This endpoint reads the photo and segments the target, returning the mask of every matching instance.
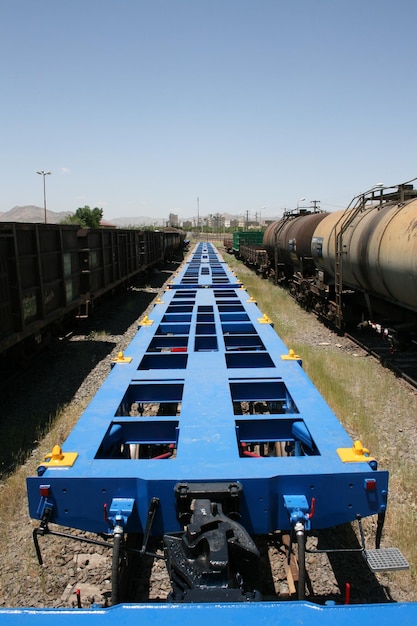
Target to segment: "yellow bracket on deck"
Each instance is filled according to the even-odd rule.
[[[337,452],[342,462],[364,462],[375,461],[374,457],[370,456],[368,449],[364,448],[361,442],[358,439],[351,448],[338,448]]]
[[[296,354],[295,353],[293,349],[290,349],[288,353],[288,354],[281,355],[281,360],[293,361],[297,361],[300,366],[302,367],[302,361],[301,356],[300,356]]]
[[[263,314],[263,317],[257,319],[260,324],[272,324],[272,322],[270,318],[265,314]]]
[[[55,466],[61,466],[72,467],[75,461],[78,456],[78,452],[67,452],[63,453],[61,448],[58,444],[53,447],[52,452],[44,456],[45,460],[42,464],[44,466],[54,467]]]
[[[149,319],[147,315],[146,315],[140,323],[139,321],[139,325],[142,326],[151,326],[154,322],[154,321]]]
[[[121,350],[118,354],[117,358],[112,361],[112,363],[118,363],[116,364],[123,363],[129,363],[132,361],[132,357],[125,357],[123,352]]]
[[[300,361],[301,359],[302,358],[298,355],[296,355],[293,349],[290,349],[288,353],[289,354],[281,355],[281,359],[284,360],[295,360]]]

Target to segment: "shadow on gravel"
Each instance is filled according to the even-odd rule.
[[[91,332],[100,332],[107,333],[111,335],[123,335],[130,326],[141,317],[144,312],[155,298],[162,287],[169,280],[173,272],[177,269],[178,264],[170,263],[170,269],[156,270],[149,275],[128,291],[114,297],[96,310],[89,324]],[[77,329],[86,332],[82,324]]]
[[[385,603],[392,602],[388,589],[381,584],[368,566],[362,553],[328,553],[328,558],[342,596],[332,598],[338,603],[344,603],[344,593],[348,583],[350,586],[350,600],[352,604]],[[361,547],[353,528],[349,523],[335,528],[321,531],[319,535],[317,549],[337,549],[346,548],[357,549]],[[367,545],[368,548],[374,548],[374,545]]]
[[[42,356],[42,360],[23,372],[14,385],[14,391],[3,392],[0,401],[0,439],[3,443],[0,449],[0,474],[2,478],[14,471],[29,455],[52,425],[59,409],[69,403],[85,378],[99,362],[109,355],[116,344],[108,342],[86,341],[66,344],[65,348],[50,351]]]
[[[131,325],[142,316],[161,288],[178,267],[179,263],[171,263],[165,268],[148,275],[135,287],[101,303],[90,319],[78,323],[73,330],[73,339],[82,336],[80,341],[56,341],[37,360],[27,364],[14,377],[7,387],[2,389],[0,398],[0,478],[6,477],[28,458],[46,432],[50,429],[59,410],[73,400],[74,396],[86,378],[98,364],[110,354],[116,346],[112,336],[123,336]]]

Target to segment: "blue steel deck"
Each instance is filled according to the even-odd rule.
[[[320,606],[305,602],[273,602],[269,603],[209,604],[187,604],[119,605],[106,609],[78,610],[0,609],[0,619],[8,626],[17,626],[23,623],[35,626],[54,626],[58,623],[67,626],[109,626],[115,624],[119,626],[132,626],[139,624],[163,626],[196,626],[210,626],[220,623],[225,626],[262,624],[266,626],[275,626],[279,624],[297,624],[297,626],[349,626],[353,624],[370,623],[380,626],[391,626],[395,623],[405,626],[415,626],[417,618],[417,604],[413,603],[364,605],[346,605]]]
[[[62,447],[64,457],[61,461],[41,464],[43,475],[27,479],[30,516],[39,520],[46,502],[54,508],[50,521],[61,525],[100,533],[110,531],[102,512],[127,501],[124,529],[128,532],[144,532],[149,503],[154,496],[161,499],[153,530],[154,535],[180,530],[175,509],[174,487],[178,482],[239,482],[242,487],[240,511],[242,524],[251,534],[290,529],[289,511],[292,503],[306,502],[309,508],[315,498],[315,512],[311,522],[312,529],[328,527],[386,510],[388,485],[388,472],[372,469],[366,456],[356,456],[356,461],[342,461],[336,449],[352,449],[352,441],[296,360],[283,359],[288,350],[236,277],[210,244],[198,244],[149,315],[150,325],[141,325],[124,356],[133,358],[130,363],[117,363]],[[305,440],[306,431],[311,441],[303,444],[305,453],[300,456],[241,456],[242,444]],[[115,441],[123,444],[124,449],[140,445],[170,445],[174,452],[172,458],[152,459],[113,458]],[[270,402],[278,412],[262,414],[239,414],[239,405]],[[133,403],[143,405],[160,404],[162,416],[129,415]],[[78,453],[73,466],[67,465],[67,453]]]

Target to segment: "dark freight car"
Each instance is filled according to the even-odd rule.
[[[185,235],[176,228],[167,233],[160,231],[143,231],[135,229],[91,229],[70,225],[46,224],[0,223],[0,354],[23,341],[32,349],[43,342],[53,323],[59,323],[68,315],[87,316],[95,300],[119,287],[129,287],[136,277],[161,263],[167,258],[172,258],[176,250],[182,250]]]
[[[263,245],[259,244],[250,245],[244,244],[240,244],[240,256],[243,261],[247,266],[251,267],[258,273],[263,276],[267,276],[269,269],[269,260],[268,255]]]
[[[36,336],[46,326],[61,318],[65,312],[77,309],[81,301],[80,286],[80,272],[77,227],[47,224],[0,223],[0,352],[31,336]]]
[[[164,261],[163,242],[160,234],[155,232],[124,229],[83,229],[78,232],[80,250],[82,281],[82,293],[89,297],[97,297],[123,283],[127,283],[132,277],[158,263]]]

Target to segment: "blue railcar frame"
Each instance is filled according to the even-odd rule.
[[[330,527],[384,511],[387,503],[388,472],[375,469],[376,464],[364,455],[358,457],[358,462],[344,462],[337,449],[351,449],[353,443],[296,359],[284,359],[288,350],[236,277],[210,245],[200,244],[171,283],[125,352],[132,360],[116,364],[63,446],[63,453],[77,453],[73,466],[62,463],[41,464],[38,476],[27,479],[30,515],[37,520],[46,505],[52,506],[50,521],[68,527],[101,533],[110,531],[102,511],[116,498],[128,498],[134,501],[134,509],[126,524],[126,532],[144,532],[150,499],[157,497],[161,501],[153,530],[155,535],[181,530],[174,505],[174,487],[179,482],[220,482],[239,481],[242,487],[241,522],[249,532],[258,534],[290,529],[292,524],[285,496],[303,496],[309,504],[315,500],[315,512],[310,524],[316,529]],[[301,431],[312,440],[310,453],[297,456],[272,456],[259,458],[241,455],[241,444],[297,440],[294,434]],[[109,458],[102,449],[119,435],[125,445],[170,444],[177,450],[174,458],[150,459]],[[122,399],[165,401],[171,397],[180,401],[180,414],[153,417],[120,415]],[[280,413],[264,415],[235,415],[233,403],[272,401],[282,404]],[[170,351],[169,339],[186,339],[182,348],[174,341]],[[49,488],[47,499],[40,495],[42,485]],[[155,348],[159,336],[162,348]]]
[[[151,532],[156,535],[183,530],[177,515],[175,489],[178,484],[238,484],[241,490],[240,523],[252,534],[291,530],[298,518],[315,531],[386,511],[388,492],[388,472],[380,470],[366,449],[357,448],[301,367],[299,357],[292,355],[246,290],[210,243],[199,243],[140,326],[124,357],[120,358],[58,453],[40,464],[37,475],[27,478],[30,517],[41,520],[48,508],[48,520],[62,526],[100,533],[111,532],[117,522],[127,532],[144,533],[151,500],[158,497],[160,503]],[[417,604],[338,606],[321,607],[304,602],[259,602],[246,604],[222,603],[211,604],[121,605],[106,609],[71,611],[1,610],[10,625],[30,616],[29,621],[47,623],[58,615],[65,623],[115,620],[129,624],[141,617],[148,623],[211,623],[217,618],[226,624],[261,619],[265,624],[297,617],[297,623],[326,625],[338,620],[343,624],[362,617],[375,619],[382,626],[400,618],[402,624],[415,623]],[[133,446],[172,451],[150,458],[114,458],[114,445],[119,452]],[[271,443],[293,447],[290,456],[264,455],[246,451]],[[160,415],[145,415],[142,406],[156,402],[161,407]],[[262,415],[251,410],[257,402],[275,408]],[[132,416],[132,405],[140,409]]]

